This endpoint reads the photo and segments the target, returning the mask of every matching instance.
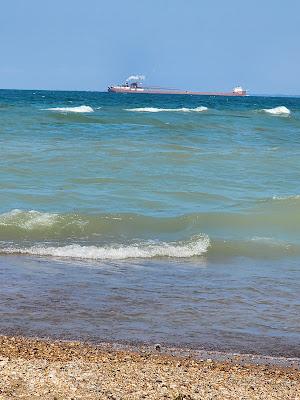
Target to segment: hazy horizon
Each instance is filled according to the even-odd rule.
[[[300,81],[297,76],[300,65],[299,37],[300,31],[300,4],[294,0],[286,1],[284,8],[279,1],[267,1],[262,4],[257,0],[242,4],[236,0],[230,0],[226,3],[216,0],[204,4],[191,0],[187,5],[177,0],[165,0],[162,5],[157,0],[141,3],[136,0],[130,0],[125,3],[116,0],[109,3],[93,0],[88,0],[84,3],[68,0],[61,2],[57,0],[42,4],[36,0],[28,0],[25,4],[20,0],[13,0],[3,5],[0,20],[1,55],[0,72],[0,89],[105,91],[108,85],[121,83],[131,74],[146,74],[145,84],[192,90],[215,91],[229,90],[236,85],[241,85],[254,95],[300,95]]]

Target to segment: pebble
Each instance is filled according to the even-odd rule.
[[[44,400],[69,400],[73,399],[98,400],[139,400],[143,398],[150,400],[166,399],[195,400],[206,400],[210,399],[221,400],[271,400],[278,399],[291,400],[300,399],[300,371],[293,368],[244,365],[207,360],[211,365],[189,358],[170,356],[162,354],[146,357],[141,353],[136,352],[107,350],[74,342],[53,342],[15,337],[0,336],[0,399],[19,399],[28,400],[40,398]]]

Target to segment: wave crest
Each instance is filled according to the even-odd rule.
[[[179,108],[173,109],[165,108],[147,107],[139,108],[125,109],[126,111],[137,112],[201,112],[206,111],[209,109],[207,107],[203,106],[198,106],[200,107],[192,108]]]
[[[277,115],[287,115],[291,114],[291,112],[287,107],[283,106],[279,106],[274,108],[269,109],[265,109],[261,110],[263,111],[270,114]]]
[[[15,209],[0,215],[0,226],[11,226],[18,227],[25,230],[31,230],[37,228],[41,228],[48,227],[54,224],[59,220],[60,216],[55,213],[45,213],[34,210],[27,211],[23,211],[18,209]]]
[[[86,227],[90,222],[87,217],[76,214],[63,214],[35,211],[37,210],[24,210],[14,209],[6,213],[0,214],[0,240],[30,239],[42,239],[64,238],[70,236],[81,237]]]
[[[11,247],[1,249],[2,254],[20,254],[27,255],[48,256],[64,258],[89,259],[96,260],[108,260],[135,258],[150,258],[159,257],[182,258],[186,258],[203,255],[207,250],[210,244],[209,236],[203,235],[193,236],[189,241],[167,242],[142,242],[129,245],[114,245],[101,247],[95,246],[83,246],[76,244],[56,247],[54,246],[45,246],[37,245],[23,248]]]
[[[70,107],[62,107],[48,108],[43,110],[49,111],[66,112],[86,113],[94,112],[93,108],[89,106],[83,105],[82,106]]]

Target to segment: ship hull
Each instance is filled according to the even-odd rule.
[[[148,88],[142,88],[138,87],[138,88],[123,87],[109,87],[108,90],[109,93],[115,93],[138,94],[170,94],[187,95],[191,95],[214,96],[232,96],[237,97],[246,96],[246,91],[238,92],[239,93],[233,92],[197,92],[191,91],[175,90]]]

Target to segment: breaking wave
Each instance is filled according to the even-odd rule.
[[[25,230],[31,230],[40,227],[40,228],[52,225],[59,220],[59,215],[55,213],[44,213],[37,211],[33,210],[27,211],[23,211],[18,209],[14,209],[14,210],[0,215],[0,226],[4,227],[5,226],[13,226],[18,227]]]
[[[256,204],[253,212],[240,213],[220,212],[209,212],[195,213],[173,216],[155,216],[125,213],[115,214],[55,213],[21,210],[15,209],[0,215],[0,240],[4,241],[27,240],[70,240],[74,241],[87,240],[97,244],[99,240],[103,243],[122,240],[131,240],[135,238],[143,238],[147,239],[158,238],[165,240],[176,240],[193,236],[203,232],[210,233],[226,232],[229,228],[229,238],[235,233],[240,237],[244,237],[250,234],[256,235],[259,233],[264,236],[279,230],[283,233],[294,236],[295,231],[297,231],[300,223],[299,210],[300,205],[299,200],[300,196],[275,197],[259,200]],[[264,213],[264,218],[260,217]]]
[[[27,255],[101,260],[107,259],[145,258],[162,257],[185,258],[203,255],[212,256],[247,256],[280,257],[287,254],[293,255],[300,254],[300,242],[297,234],[299,230],[299,196],[271,197],[257,202],[253,212],[242,213],[210,212],[187,214],[169,217],[132,214],[127,213],[113,214],[54,213],[31,210],[30,211],[15,209],[0,215],[0,254],[20,254]]]
[[[15,209],[0,215],[0,240],[13,240],[23,238],[37,239],[41,238],[46,239],[58,238],[63,238],[71,236],[80,236],[83,232],[84,228],[90,221],[84,217],[77,214],[64,214],[41,212],[34,210],[23,210]]]
[[[205,235],[191,237],[189,241],[167,242],[152,242],[154,241],[136,243],[129,245],[113,245],[100,247],[96,246],[84,246],[77,244],[62,246],[46,246],[38,245],[21,248],[12,246],[1,249],[2,254],[18,254],[27,255],[48,256],[64,258],[86,259],[97,260],[137,258],[169,257],[174,258],[187,258],[204,254],[207,250],[210,244],[209,238]]]
[[[147,107],[139,108],[125,109],[126,111],[137,112],[150,112],[154,113],[159,112],[201,112],[206,111],[209,109],[207,107],[203,106],[198,106],[200,107],[192,108],[174,108],[176,109],[169,108],[165,108]]]
[[[287,107],[283,106],[279,106],[274,108],[269,109],[265,109],[261,110],[263,111],[270,114],[277,115],[287,115],[291,114],[291,112]]]
[[[87,113],[94,112],[93,108],[89,106],[83,105],[82,106],[72,107],[59,107],[43,109],[47,111],[68,112],[83,113]]]

